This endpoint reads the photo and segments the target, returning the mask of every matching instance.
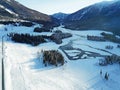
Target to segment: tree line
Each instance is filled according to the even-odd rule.
[[[61,31],[58,31],[54,32],[51,36],[43,35],[31,35],[27,33],[25,34],[15,33],[11,33],[7,35],[12,38],[11,39],[11,40],[16,42],[30,44],[33,46],[36,46],[40,44],[48,41],[52,41],[56,43],[57,44],[61,44],[62,43],[62,39],[72,37],[72,34],[68,33],[62,33]]]
[[[11,40],[16,42],[23,43],[30,44],[34,46],[36,46],[42,43],[46,42],[46,40],[44,38],[45,36],[39,36],[41,35],[36,36],[28,34],[21,34],[15,33],[11,33],[7,36],[11,37]],[[47,37],[48,36],[46,36],[46,37]]]
[[[117,43],[120,43],[120,38],[116,37],[116,35],[103,32],[101,34],[105,39],[106,40]]]

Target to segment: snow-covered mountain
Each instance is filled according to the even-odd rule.
[[[61,21],[65,19],[69,14],[64,14],[66,13],[58,12],[60,13],[56,13],[52,15],[54,17]]]
[[[106,1],[92,5],[82,9],[74,13],[73,13],[66,18],[65,21],[65,27],[68,28],[73,29],[84,30],[88,29],[86,30],[91,29],[97,29],[101,30],[99,29],[110,31],[114,31],[112,32],[119,33],[120,35],[119,29],[120,31],[120,25],[119,27],[120,21],[119,23],[120,19],[120,1],[118,0],[116,1]]]
[[[39,12],[28,8],[24,6],[18,2],[14,0],[0,0],[0,20],[3,21],[13,21],[22,20],[33,21],[37,22],[42,23],[48,22],[53,24],[54,22],[53,21],[54,19],[50,16]]]

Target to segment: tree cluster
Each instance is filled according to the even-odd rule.
[[[114,55],[115,54],[109,56],[109,54],[107,57],[106,55],[104,59],[100,59],[99,61],[99,65],[104,66],[109,64],[118,63],[120,62],[120,56]]]
[[[46,27],[42,28],[36,27],[35,29],[34,27],[34,32],[40,32],[38,33],[45,32],[50,32],[50,29],[44,28]]]
[[[102,31],[101,35],[104,36],[105,39],[109,41],[115,42],[116,43],[120,43],[120,39],[117,37],[116,36],[116,35],[103,32]]]
[[[64,65],[64,58],[61,53],[55,50],[51,50],[49,51],[43,51],[43,63],[45,66],[49,65],[53,65],[58,66],[60,63],[60,65]]]
[[[93,36],[87,35],[87,40],[100,41],[105,41],[104,37],[98,36]]]
[[[47,41],[42,37],[44,36],[35,36],[28,34],[22,34],[14,33],[10,33],[9,35],[13,41],[21,43],[32,44],[30,45],[36,46],[40,44],[41,43],[43,43]]]
[[[105,46],[106,49],[113,49],[114,47],[110,45]]]
[[[19,22],[20,26],[24,26],[29,27],[33,26],[35,24],[32,22],[20,22],[20,24]]]
[[[106,56],[105,59],[107,64],[111,64],[115,63],[120,62],[120,56],[114,55],[114,54],[110,56]]]
[[[0,21],[0,24],[8,25],[9,24],[13,24],[17,22],[12,21]]]
[[[120,48],[120,45],[117,45],[117,48]]]
[[[72,37],[72,34],[68,33],[64,33],[61,31],[58,30],[54,32],[51,36],[51,40],[52,40],[57,44],[61,44],[62,43],[62,39]]]
[[[9,24],[16,26],[17,26],[18,23],[20,25],[18,26],[23,26],[30,27],[34,25],[36,25],[32,22],[26,22],[14,21],[0,21],[0,24],[8,25]]]

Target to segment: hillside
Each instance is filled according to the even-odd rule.
[[[55,19],[56,18],[62,22],[63,22],[63,20],[70,14],[64,14],[66,13],[58,12],[60,13],[56,13],[52,15]]]
[[[120,35],[120,31],[119,33],[120,28],[119,24],[120,18],[120,12],[117,11],[120,11],[120,1],[118,0],[116,1],[106,1],[92,5],[82,9],[74,13],[73,13],[66,18],[64,22],[65,27],[67,28],[81,30],[104,30],[113,32]]]
[[[0,3],[0,21],[5,21],[3,22],[8,21],[19,21],[24,20],[36,22],[46,24],[48,25],[49,23],[52,27],[53,24],[53,26],[57,24],[57,23],[53,17],[47,15],[34,10],[28,8],[24,6],[18,2],[14,0],[1,0]]]

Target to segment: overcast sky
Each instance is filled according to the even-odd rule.
[[[15,0],[30,8],[46,14],[50,14],[48,15],[59,12],[68,13],[72,13],[76,11],[81,9],[82,8],[95,3],[103,1],[112,1],[110,0]]]

